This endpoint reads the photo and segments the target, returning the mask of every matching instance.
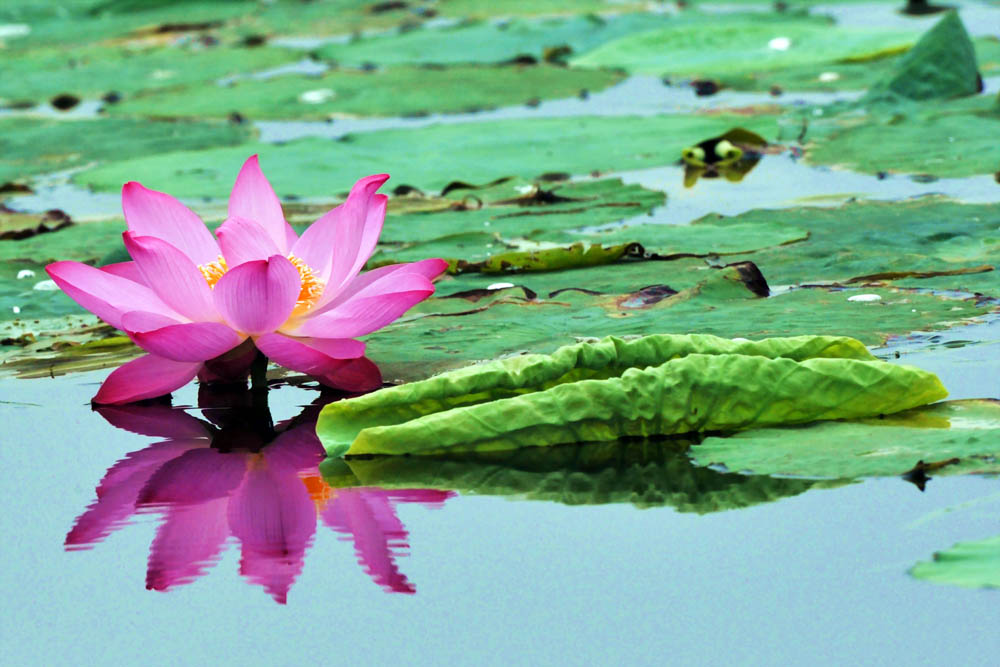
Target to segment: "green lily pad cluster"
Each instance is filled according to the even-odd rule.
[[[737,342],[701,335],[658,335],[630,341],[612,338],[563,348],[550,355],[529,355],[478,365],[326,406],[316,427],[329,455],[400,454],[432,455],[450,451],[490,451],[634,437],[737,430],[772,425],[889,414],[938,400],[948,394],[934,375],[918,369],[879,362],[856,340],[823,337]]]

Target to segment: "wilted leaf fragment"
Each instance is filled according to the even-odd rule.
[[[485,451],[578,442],[613,440],[623,436],[672,435],[703,431],[732,431],[751,427],[856,417],[895,412],[942,398],[946,393],[933,373],[874,361],[861,344],[848,338],[808,337],[739,343],[709,336],[655,335],[629,342],[614,338],[562,348],[551,355],[530,355],[466,368],[327,406],[316,428],[329,454],[435,454],[445,451]]]
[[[946,584],[970,588],[1000,588],[1000,536],[982,540],[957,543],[945,551],[934,553],[934,560],[917,563],[909,573],[916,578],[939,584]]]

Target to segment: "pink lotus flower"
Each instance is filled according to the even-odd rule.
[[[120,404],[170,393],[197,376],[204,381],[245,377],[257,350],[276,363],[314,377],[326,385],[350,391],[368,391],[382,384],[378,368],[364,356],[365,344],[356,339],[389,324],[435,291],[431,281],[447,267],[440,258],[383,267],[358,275],[374,250],[384,219],[388,197],[375,193],[389,176],[376,174],[357,181],[345,202],[321,217],[299,237],[285,220],[278,198],[259,168],[257,155],[245,161],[229,198],[228,217],[213,236],[198,216],[172,197],[130,181],[123,188],[123,208],[128,230],[122,235],[132,261],[96,268],[78,262],[58,261],[45,268],[51,277],[73,300],[125,334],[148,353],[112,371],[93,400],[101,404]]]
[[[240,574],[251,583],[263,587],[274,600],[284,605],[289,591],[302,569],[320,520],[344,538],[353,540],[358,562],[378,586],[388,592],[413,594],[416,590],[397,566],[395,558],[408,548],[408,533],[394,511],[398,503],[417,503],[439,509],[455,493],[430,489],[385,490],[378,488],[330,489],[316,469],[326,455],[313,427],[320,405],[311,406],[295,419],[270,427],[270,413],[253,406],[240,407],[241,394],[201,395],[199,402],[210,423],[164,405],[101,406],[98,411],[114,426],[160,440],[128,455],[108,470],[96,489],[97,499],[76,520],[65,541],[67,550],[86,550],[123,526],[136,513],[160,512],[162,517],[150,549],[146,577],[147,589],[165,591],[193,582],[218,561],[232,536],[241,544]]]

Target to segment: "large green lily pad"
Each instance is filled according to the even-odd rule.
[[[702,514],[757,505],[797,495],[811,488],[830,484],[810,480],[784,479],[723,473],[692,465],[685,453],[687,442],[673,440],[597,443],[435,457],[382,457],[371,459],[327,459],[319,468],[326,482],[333,488],[376,486],[383,488],[435,488],[458,491],[463,495],[485,495],[577,505],[628,503],[640,508],[670,506],[678,511]]]
[[[945,584],[971,588],[1000,588],[1000,536],[982,540],[958,543],[943,551],[935,553],[932,561],[921,562],[911,568],[910,573],[915,578],[939,584]]]
[[[441,189],[454,179],[483,184],[502,176],[519,176],[532,179],[545,172],[587,173],[594,171],[637,169],[673,163],[684,147],[701,137],[719,135],[737,124],[770,138],[777,128],[773,117],[760,116],[750,119],[722,114],[712,116],[598,117],[510,120],[435,126],[410,130],[391,130],[353,135],[338,141],[299,140],[282,145],[252,144],[233,149],[180,151],[115,162],[77,175],[77,182],[112,191],[130,179],[181,197],[223,197],[230,191],[233,176],[250,153],[259,153],[263,167],[279,195],[324,196],[344,189],[360,176],[390,170],[394,179],[390,184],[405,183],[429,191]]]
[[[671,26],[622,37],[572,59],[571,64],[582,67],[621,67],[635,73],[713,76],[743,72],[765,72],[789,67],[878,58],[908,50],[918,38],[912,31],[867,28],[834,27],[828,18],[793,14],[736,14],[688,15]]]
[[[321,76],[281,76],[265,80],[241,80],[230,86],[201,86],[195,95],[191,88],[179,87],[134,97],[110,108],[111,113],[168,117],[224,118],[235,111],[251,119],[323,119],[341,116],[391,116],[462,112],[526,103],[546,99],[572,97],[583,91],[599,91],[621,80],[623,73],[604,70],[573,70],[552,66],[466,66],[435,69],[407,66],[397,66],[378,71],[336,70]]]
[[[189,150],[238,145],[246,141],[253,133],[247,126],[205,122],[157,122],[123,119],[63,120],[10,117],[0,119],[0,183],[27,178],[35,174],[81,167],[97,161],[120,160],[153,154],[164,154],[172,150]],[[116,191],[124,183],[135,178],[129,175],[108,188]]]
[[[728,218],[707,217],[695,224],[730,225],[751,225],[763,222],[795,226],[809,231],[808,241],[792,245],[765,249],[741,257],[754,260],[773,285],[838,281],[846,285],[892,281],[911,286],[945,287],[970,292],[1000,293],[1000,276],[994,269],[1000,248],[1000,204],[962,204],[938,197],[925,197],[900,202],[856,202],[833,208],[808,207],[769,211],[759,210]]]
[[[807,158],[810,162],[871,173],[892,172],[927,174],[933,177],[957,177],[996,173],[1000,167],[1000,146],[983,138],[994,136],[1000,131],[1000,105],[995,98],[980,96],[957,101],[920,104],[899,104],[888,109],[877,105],[867,117],[859,117],[854,113],[845,113],[821,124],[813,124],[807,138]]]
[[[344,64],[375,63],[381,65],[395,65],[407,63],[427,63],[451,65],[466,63],[498,63],[519,56],[529,56],[542,62],[548,49],[567,46],[571,53],[581,53],[625,35],[657,28],[670,24],[675,19],[663,14],[628,14],[605,18],[595,15],[575,16],[571,18],[529,21],[519,20],[500,23],[488,21],[461,24],[444,28],[426,28],[409,30],[400,34],[385,34],[353,40],[347,43],[327,45],[317,51],[318,56]]]
[[[0,92],[0,97],[10,101],[44,102],[59,94],[72,94],[82,98],[94,98],[113,91],[126,97],[143,90],[174,89],[200,83],[199,94],[207,93],[219,78],[253,72],[300,60],[303,54],[291,50],[272,48],[237,48],[181,46],[153,47],[141,44],[136,46],[122,45],[67,49],[56,47],[33,49],[16,57],[0,59],[0,77],[5,83]]]
[[[953,464],[941,466],[930,474],[1000,473],[1000,400],[965,400],[940,403],[889,416],[852,421],[819,423],[806,426],[760,429],[727,437],[710,437],[692,449],[691,454],[700,465],[720,464],[733,471],[772,475],[794,475],[813,478],[852,478],[900,475],[912,470],[918,462],[937,463],[958,459]]]

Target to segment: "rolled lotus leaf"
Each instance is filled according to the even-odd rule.
[[[403,423],[363,428],[344,453],[342,446],[328,447],[328,454],[411,454],[436,455],[449,451],[486,451],[579,442],[607,441],[630,436],[664,436],[700,432],[726,432],[756,427],[888,414],[932,402],[948,395],[935,375],[919,369],[873,361],[820,358],[799,361],[738,354],[689,354],[656,366],[628,369],[619,377],[560,384],[544,390],[428,414]]]
[[[691,354],[731,354],[800,360],[823,357],[868,360],[875,359],[861,342],[850,338],[829,336],[806,336],[765,339],[761,341],[732,340],[709,335],[657,334],[629,340],[613,337],[561,347],[550,355],[530,354],[469,366],[421,381],[388,388],[360,397],[330,404],[323,409],[316,428],[329,454],[334,457],[343,454],[362,429],[403,423],[422,416],[451,409],[544,390],[557,385],[587,379],[603,379],[619,376],[627,369],[653,366]]]

